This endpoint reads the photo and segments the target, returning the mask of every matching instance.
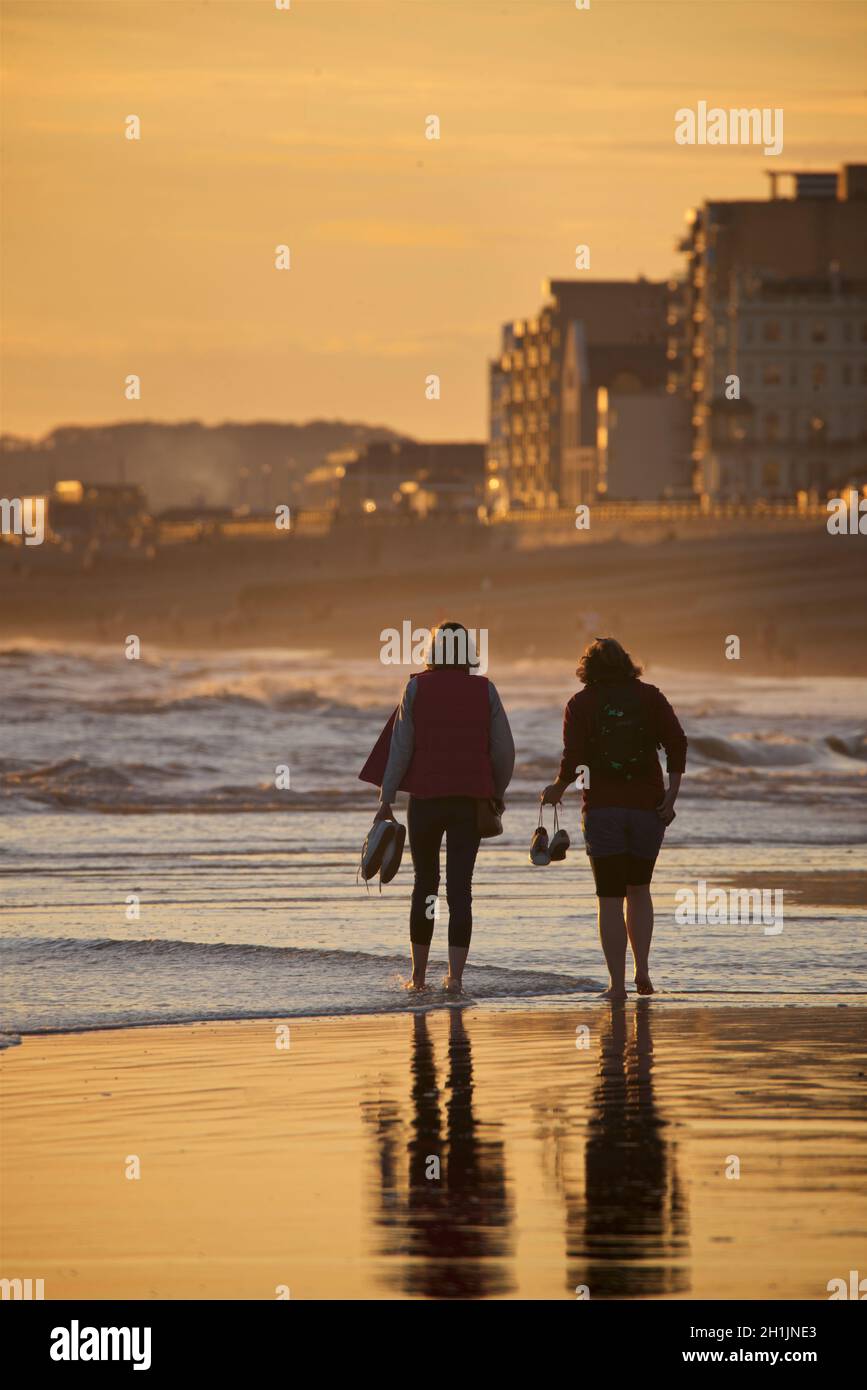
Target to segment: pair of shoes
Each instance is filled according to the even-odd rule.
[[[379,873],[380,885],[389,883],[395,876],[400,866],[406,837],[406,828],[395,820],[380,820],[374,822],[365,840],[362,850],[359,872],[366,883]]]
[[[552,862],[558,862],[564,860],[570,844],[570,838],[567,832],[559,827],[557,808],[554,808],[554,833],[549,842],[548,832],[543,824],[543,809],[540,805],[539,823],[532,837],[529,855],[530,862],[538,866],[545,866]]]

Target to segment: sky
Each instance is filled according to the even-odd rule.
[[[139,420],[353,419],[435,440],[485,437],[488,359],[497,353],[500,324],[536,311],[546,277],[665,278],[678,269],[685,211],[706,198],[765,198],[770,168],[830,168],[867,159],[867,3],[855,0],[590,0],[589,11],[559,0],[293,0],[287,11],[266,0],[3,0],[2,429],[33,436],[60,425]],[[784,149],[776,160],[755,147],[677,145],[674,112],[702,100],[711,105],[784,109]],[[590,270],[575,270],[576,245],[590,246]],[[141,400],[124,398],[129,374],[141,378]],[[277,246],[290,247],[291,269],[275,269]],[[141,119],[141,140],[124,137],[129,115]],[[440,376],[440,399],[425,396],[428,375]],[[440,140],[424,137],[430,115],[440,118]]]

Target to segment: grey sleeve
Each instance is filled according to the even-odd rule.
[[[393,802],[411,761],[414,749],[414,727],[412,711],[416,689],[415,678],[411,677],[404,689],[393,728],[389,754],[380,792],[380,802],[389,804]]]
[[[515,747],[508,719],[498,693],[493,683],[489,681],[490,727],[490,755],[496,796],[502,799],[513,775],[515,762]]]

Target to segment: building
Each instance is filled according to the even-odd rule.
[[[152,524],[143,490],[132,484],[93,483],[72,479],[58,481],[48,499],[48,515],[51,534],[69,549],[98,548],[105,550],[137,547],[149,536]]]
[[[867,445],[867,166],[847,165],[836,174],[794,172],[794,197],[777,197],[780,173],[773,174],[768,201],[709,202],[689,214],[687,235],[680,244],[687,257],[687,272],[669,302],[669,390],[689,403],[695,488],[704,495],[723,498],[792,497],[799,489],[822,494],[865,472]]]
[[[385,441],[369,444],[341,465],[343,471],[337,482],[338,490],[337,515],[342,520],[378,516],[426,516],[430,514],[467,515],[475,517],[486,508],[485,445],[478,443],[431,443]]]
[[[596,495],[609,501],[656,501],[692,492],[678,484],[672,461],[688,459],[690,442],[689,411],[681,397],[661,391],[649,392],[600,387],[597,393],[596,412],[597,428],[595,456],[596,464]]]
[[[490,423],[488,453],[489,490],[493,479],[511,509],[571,506],[596,497],[597,394],[601,388],[626,392],[661,393],[665,391],[667,286],[640,278],[634,282],[574,280],[553,280],[544,285],[545,300],[536,317],[503,325],[499,357],[490,364]]]

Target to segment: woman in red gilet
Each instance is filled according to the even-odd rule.
[[[412,978],[406,988],[423,989],[438,900],[441,843],[446,838],[446,893],[449,912],[449,971],[443,983],[447,991],[459,994],[472,931],[472,877],[480,839],[477,817],[477,801],[494,798],[500,806],[514,769],[515,751],[508,720],[493,682],[471,672],[477,664],[466,629],[456,623],[446,623],[436,629],[427,668],[407,681],[393,724],[389,753],[381,787],[377,819],[393,818],[392,805],[398,790],[409,791],[408,834],[415,876],[410,915]]]

